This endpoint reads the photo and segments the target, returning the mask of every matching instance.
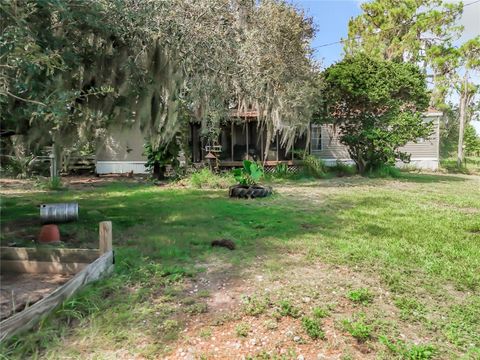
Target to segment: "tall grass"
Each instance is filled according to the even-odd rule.
[[[235,183],[235,181],[233,177],[230,173],[220,174],[213,173],[210,169],[206,168],[205,168],[193,173],[185,180],[189,185],[194,188],[199,188],[222,189],[227,188]]]

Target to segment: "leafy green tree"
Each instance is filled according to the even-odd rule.
[[[457,150],[458,138],[458,108],[450,105],[443,110],[443,115],[440,120],[440,144],[439,142],[440,150],[440,154],[441,158],[448,158],[454,156]]]
[[[281,0],[250,1],[212,0],[193,1],[175,0],[166,1],[160,0],[95,0],[73,1],[49,0],[14,0],[0,3],[2,33],[0,37],[0,109],[3,125],[24,135],[29,143],[39,146],[53,143],[66,146],[83,134],[93,134],[98,140],[111,125],[140,123],[155,151],[168,144],[188,118],[196,118],[212,127],[218,127],[222,119],[227,117],[229,104],[236,102],[238,107],[255,105],[260,110],[262,126],[282,131],[291,143],[298,127],[304,130],[313,110],[309,100],[316,93],[312,80],[315,69],[309,57],[311,50],[309,41],[314,33],[310,19]],[[182,116],[185,109],[189,116]]]
[[[465,148],[465,152],[467,155],[480,156],[480,136],[476,131],[472,124],[470,124],[466,127],[464,137]]]
[[[345,52],[350,55],[360,51],[373,56],[395,61],[407,61],[413,63],[428,63],[427,51],[431,46],[448,43],[457,38],[463,27],[455,25],[463,10],[463,3],[452,3],[441,0],[374,0],[361,4],[362,14],[350,20],[348,38],[345,44]]]
[[[324,84],[320,114],[323,122],[332,123],[339,128],[340,134],[339,140],[348,147],[348,152],[362,174],[375,170],[385,164],[393,165],[397,159],[408,162],[410,157],[407,153],[402,152],[398,149],[408,142],[429,136],[432,131],[431,125],[423,121],[422,114],[428,105],[429,97],[426,86],[425,76],[415,65],[398,63],[369,57],[362,53],[346,58],[326,69],[323,75]]]
[[[478,79],[480,75],[480,36],[477,37],[467,41],[458,48],[437,46],[432,48],[430,51],[436,54],[435,61],[431,64],[438,74],[437,80],[441,87],[440,92],[447,95],[457,95],[459,99],[458,131],[457,154],[457,165],[461,166],[464,154],[464,130],[468,124],[475,110],[475,98],[479,96],[480,86]]]

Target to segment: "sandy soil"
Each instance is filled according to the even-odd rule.
[[[70,275],[52,274],[26,274],[2,273],[0,276],[0,319],[2,320],[9,317],[13,314],[23,310],[24,308],[37,302],[49,294],[57,288],[68,281],[71,277]]]

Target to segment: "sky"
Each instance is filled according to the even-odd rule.
[[[350,18],[355,17],[361,13],[361,7],[362,0],[290,0],[295,6],[305,11],[307,15],[312,17],[317,30],[312,46],[315,50],[314,56],[321,64],[323,68],[327,67],[332,64],[341,59],[343,54],[343,44],[338,43],[327,46],[320,46],[322,45],[334,43],[346,38],[348,33],[348,22]],[[464,5],[471,4],[464,7],[464,12],[459,23],[465,27],[462,35],[458,42],[461,43],[480,34],[480,1],[472,0],[464,0]],[[479,135],[480,133],[480,121],[472,122],[475,127]]]

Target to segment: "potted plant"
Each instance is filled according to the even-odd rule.
[[[271,194],[271,188],[269,187],[258,185],[257,183],[264,175],[264,171],[262,166],[254,162],[247,160],[243,160],[243,168],[233,169],[233,175],[239,184],[229,187],[229,197],[248,198],[266,197]]]

